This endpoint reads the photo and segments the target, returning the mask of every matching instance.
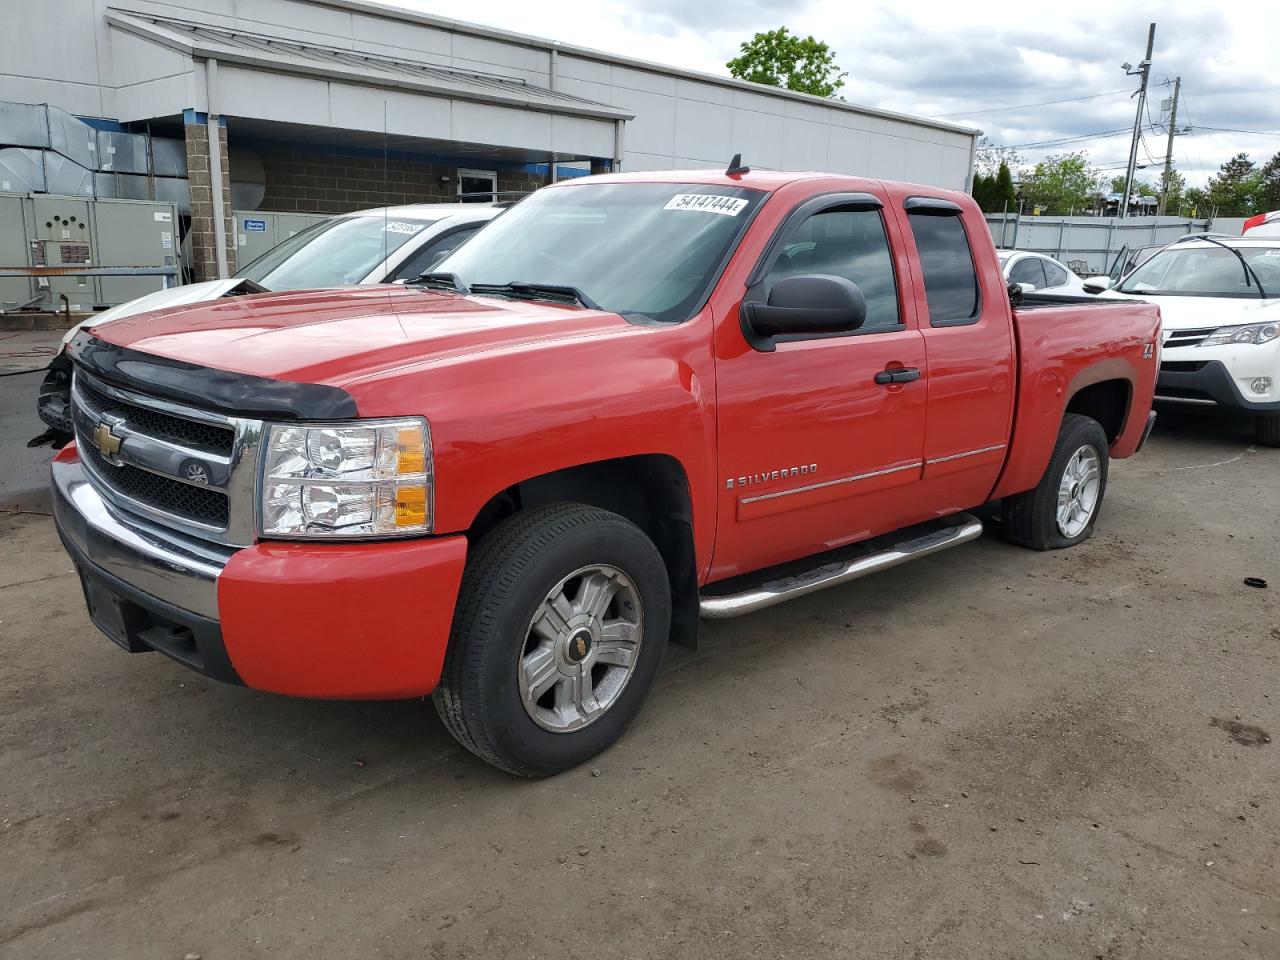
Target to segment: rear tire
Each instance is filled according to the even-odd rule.
[[[1280,415],[1262,415],[1255,419],[1255,438],[1258,443],[1271,447],[1280,447]]]
[[[1097,421],[1079,414],[1066,414],[1049,464],[1039,484],[1032,490],[1006,498],[1002,506],[1002,533],[1009,542],[1036,550],[1060,549],[1076,545],[1091,536],[1102,505],[1107,482],[1109,461],[1106,433]]]
[[[620,515],[582,504],[560,503],[520,513],[503,522],[479,543],[464,572],[441,680],[432,698],[446,728],[467,749],[500,769],[521,777],[545,777],[570,769],[608,748],[634,719],[658,669],[670,632],[671,596],[665,564],[655,545],[638,527]]]

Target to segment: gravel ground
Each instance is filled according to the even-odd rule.
[[[1117,465],[1096,538],[1075,550],[1036,555],[994,538],[740,620],[706,625],[697,654],[672,649],[639,722],[599,763],[542,783],[515,782],[473,759],[449,740],[429,705],[298,702],[211,683],[156,655],[127,656],[89,626],[73,573],[46,516],[0,516],[0,958],[566,958],[1139,958],[1272,958],[1280,956],[1280,765],[1277,761],[1280,555],[1274,482],[1280,455],[1210,422],[1164,422],[1141,457]],[[1271,579],[1269,591],[1244,586],[1246,575]]]

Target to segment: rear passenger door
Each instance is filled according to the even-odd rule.
[[[915,298],[929,366],[929,408],[923,448],[924,469],[921,496],[937,514],[944,514],[982,504],[993,488],[1004,462],[1013,415],[1015,381],[1012,321],[1008,297],[985,223],[977,212],[944,198],[908,195],[895,205],[917,254],[910,261],[916,284],[925,296]]]
[[[720,494],[713,577],[720,578],[828,549],[904,525],[917,509],[915,490],[921,475],[927,388],[924,344],[913,315],[903,308],[904,261],[898,243],[891,247],[882,196],[869,193],[819,196],[802,203],[785,218],[749,279],[744,302],[766,302],[770,288],[782,278],[815,274],[837,275],[858,284],[867,302],[864,326],[852,333],[778,337],[767,350],[752,345],[740,327],[740,315],[717,319],[716,360]],[[907,375],[894,382],[877,382],[877,374],[897,368]]]

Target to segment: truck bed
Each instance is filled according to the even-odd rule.
[[[1159,308],[1149,303],[1029,293],[1013,310],[1014,330],[1020,371],[1009,457],[992,497],[1006,496],[1034,488],[1049,461],[1068,399],[1090,386],[1116,380],[1128,384],[1129,404],[1120,428],[1110,436],[1112,456],[1130,456],[1139,444],[1146,417],[1131,415],[1134,396],[1148,403],[1154,391],[1160,335]]]

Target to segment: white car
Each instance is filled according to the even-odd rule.
[[[93,315],[67,331],[62,342],[62,350],[83,326],[94,326],[149,311],[253,293],[413,281],[502,212],[502,207],[481,203],[423,204],[362,210],[330,217],[296,233],[241,269],[231,278],[195,283],[157,291]],[[38,414],[50,429],[30,443],[50,442],[58,446],[70,438],[69,407],[69,364],[62,352],[53,360],[37,397]]]
[[[1009,250],[997,252],[1006,282],[1022,284],[1024,290],[1030,287],[1034,292],[1061,295],[1082,296],[1086,295],[1081,278],[1059,261],[1041,254],[1023,251]]]
[[[1254,419],[1257,441],[1272,447],[1280,444],[1280,238],[1228,237],[1200,235],[1184,238],[1164,248],[1100,296],[1143,300],[1160,306],[1163,324],[1161,361],[1155,401]],[[1091,278],[1090,285],[1109,285],[1108,278]]]

